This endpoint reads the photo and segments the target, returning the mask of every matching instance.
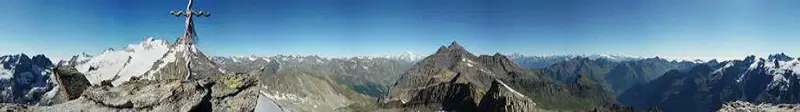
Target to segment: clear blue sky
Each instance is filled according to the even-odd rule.
[[[682,58],[706,58],[710,57],[741,58],[748,54],[762,55],[770,53],[784,52],[800,57],[800,1],[794,0],[614,0],[607,1],[591,0],[389,0],[196,0],[195,8],[212,12],[212,17],[197,19],[196,23],[202,51],[210,55],[265,55],[288,54],[335,56],[383,55],[409,51],[419,53],[433,53],[440,45],[446,45],[455,39],[473,53],[488,54],[496,52],[535,55],[574,54],[622,54],[647,57],[656,56]],[[29,53],[45,53],[52,56],[62,57],[83,52],[97,54],[110,47],[118,49],[128,44],[137,43],[147,36],[174,41],[182,32],[183,19],[169,15],[169,10],[185,8],[187,0],[2,0],[0,4],[0,53],[6,54],[22,52]]]

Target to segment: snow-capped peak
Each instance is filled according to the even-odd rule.
[[[416,61],[421,59],[425,57],[424,55],[421,55],[413,53],[410,51],[405,51],[405,52],[395,55],[391,55],[385,56],[385,58],[394,59],[396,59],[408,61]]]
[[[93,84],[98,84],[104,80],[113,80],[112,84],[117,85],[129,80],[131,77],[140,76],[149,70],[157,60],[161,58],[169,49],[169,43],[164,40],[158,40],[148,37],[138,44],[131,44],[127,46],[124,51],[115,51],[112,49],[107,50],[99,56],[93,57],[84,63],[76,63],[76,67],[79,72],[86,74],[87,79]]]
[[[138,44],[130,44],[125,48],[126,50],[126,52],[133,52],[146,50],[150,50],[150,49],[162,47],[169,46],[168,42],[167,42],[163,40],[156,40],[151,37],[148,37]]]
[[[748,64],[745,72],[740,75],[736,82],[739,83],[743,83],[743,81],[752,77],[762,77],[760,76],[755,76],[758,74],[765,74],[772,77],[772,81],[768,85],[768,89],[778,89],[783,91],[788,89],[792,82],[790,82],[789,78],[800,78],[800,73],[794,71],[800,71],[800,60],[786,56],[786,55],[781,53],[781,54],[770,55],[770,56],[766,58],[762,57],[749,56],[741,62]],[[730,68],[731,61],[726,61],[727,64],[718,70],[716,71],[720,71],[723,69]]]

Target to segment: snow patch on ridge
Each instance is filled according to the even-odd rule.
[[[526,97],[526,96],[518,92],[507,85],[503,82],[501,81],[496,81],[500,84],[506,89],[515,94],[519,96]]]

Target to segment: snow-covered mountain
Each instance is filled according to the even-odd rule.
[[[390,55],[384,56],[385,58],[394,59],[403,60],[411,62],[414,62],[422,59],[426,57],[428,55],[423,54],[419,54],[413,53],[409,51],[405,51],[405,52],[395,55]]]
[[[199,50],[199,49],[195,44],[187,43],[176,43],[171,46],[166,54],[162,57],[156,61],[150,70],[146,72],[144,78],[156,80],[163,80],[186,79],[198,79],[207,78],[216,75],[221,75],[225,74],[225,70],[220,67],[217,63],[213,61]]]
[[[114,85],[118,85],[135,77],[139,78],[154,79],[184,79],[193,76],[207,76],[207,74],[221,74],[223,70],[217,67],[216,63],[210,61],[194,44],[171,44],[164,40],[157,40],[149,37],[138,44],[130,44],[121,51],[116,51],[112,49],[107,50],[98,56],[91,56],[83,54],[75,56],[67,63],[72,64],[77,68],[79,72],[85,74],[90,83],[95,85],[107,80]]]
[[[520,54],[513,54],[508,57],[513,61],[519,64],[524,68],[544,68],[556,63],[568,60],[575,58],[575,56],[569,55],[563,55],[543,56],[527,56]]]
[[[52,93],[50,91],[54,90],[55,83],[52,77],[52,71],[53,65],[48,58],[43,55],[37,55],[33,57],[30,57],[25,54],[17,54],[15,55],[10,55],[0,56],[0,103],[13,103],[32,104],[36,104],[43,99],[47,99],[48,94]]]
[[[746,71],[735,81],[738,83],[748,83],[747,80],[757,80],[754,78],[771,77],[771,79],[764,90],[767,91],[775,90],[780,91],[788,91],[794,84],[794,88],[800,85],[800,58],[794,58],[790,57],[783,53],[777,54],[769,55],[766,59],[762,57],[755,60],[751,63]],[[731,64],[727,64],[717,71],[733,66]]]
[[[156,40],[151,37],[149,37],[138,44],[130,44],[121,51],[116,51],[112,49],[108,49],[98,56],[93,57],[85,54],[74,56],[69,63],[75,65],[79,72],[84,73],[91,84],[100,84],[101,81],[108,80],[112,81],[112,84],[117,85],[128,80],[132,77],[139,76],[149,71],[155,62],[162,58],[169,50],[170,46],[168,42],[164,40]]]
[[[583,55],[580,57],[586,57],[590,59],[596,59],[601,58],[606,59],[617,62],[626,61],[642,59],[644,58],[642,58],[631,56],[618,55],[604,54],[594,54],[592,55]]]
[[[800,59],[791,57],[785,54],[782,53],[778,54],[773,54],[766,57],[747,56],[745,59],[731,60],[720,62],[712,61],[696,66],[686,71],[671,71],[658,78],[646,84],[636,86],[623,93],[620,98],[621,103],[639,108],[648,108],[653,106],[657,106],[667,111],[711,111],[719,109],[722,103],[732,101],[743,101],[757,103],[796,103],[800,102],[800,73],[796,72],[800,69]]]

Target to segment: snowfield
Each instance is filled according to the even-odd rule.
[[[131,77],[140,76],[152,68],[153,64],[163,56],[169,49],[169,42],[162,40],[156,40],[150,37],[138,44],[133,44],[129,45],[122,51],[107,50],[102,55],[91,58],[88,62],[82,64],[76,65],[77,70],[85,75],[91,84],[98,84],[104,80],[113,80],[111,84],[118,85],[129,80]]]

